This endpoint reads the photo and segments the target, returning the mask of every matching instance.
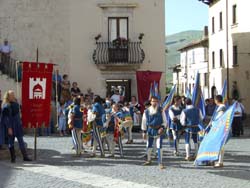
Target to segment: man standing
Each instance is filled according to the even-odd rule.
[[[158,102],[158,98],[153,96],[150,101],[151,102],[151,106],[147,109],[145,111],[142,118],[142,129],[143,131],[147,131],[147,161],[143,165],[147,165],[151,164],[151,154],[153,149],[153,145],[154,139],[156,140],[156,144],[158,152],[158,162],[160,169],[164,169],[164,167],[162,161],[163,152],[162,149],[162,145],[164,129],[166,126],[166,118],[165,114],[159,106]]]
[[[170,107],[169,112],[169,116],[171,120],[170,127],[171,132],[172,130],[172,134],[173,136],[175,149],[174,154],[176,156],[178,156],[179,152],[179,146],[178,148],[179,142],[179,131],[181,130],[180,115],[182,111],[181,104],[181,98],[180,96],[176,96],[174,99],[174,104]]]
[[[11,51],[12,53],[12,48],[9,44],[7,39],[5,39],[4,42],[4,44],[0,46],[1,59],[1,63],[0,68],[3,73],[6,73],[8,69],[8,64],[9,66]]]
[[[186,109],[182,111],[180,118],[181,125],[185,127],[186,127],[185,132],[185,143],[186,155],[185,160],[189,161],[194,160],[194,157],[191,157],[190,154],[190,137],[192,136],[195,148],[195,155],[197,154],[198,150],[198,144],[197,139],[198,141],[198,136],[197,134],[199,130],[199,129],[198,125],[203,118],[203,117],[200,110],[192,105],[192,102],[190,98],[188,98],[185,100],[186,104]]]

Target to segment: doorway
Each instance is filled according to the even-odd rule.
[[[123,79],[119,80],[106,80],[106,95],[111,97],[115,92],[115,91],[119,91],[119,93],[121,97],[121,101],[123,102],[127,101],[128,103],[131,99],[131,80],[129,79]]]

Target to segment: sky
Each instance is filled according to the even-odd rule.
[[[204,26],[209,24],[208,23],[208,6],[205,4],[197,0],[165,0],[165,23],[166,35],[169,35],[183,31],[190,30],[203,30]]]

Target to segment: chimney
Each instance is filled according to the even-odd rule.
[[[208,38],[208,26],[204,26],[203,36],[203,40],[204,39]]]

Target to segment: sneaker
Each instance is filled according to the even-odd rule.
[[[27,157],[25,157],[24,156],[23,161],[28,161],[29,162],[33,160]]]
[[[194,161],[195,160],[194,157],[190,157],[192,156],[188,157],[185,157],[185,160],[188,161]]]
[[[159,168],[162,170],[166,168],[165,167],[163,164],[159,164]]]
[[[133,140],[129,140],[125,143],[128,144],[133,144]]]
[[[143,164],[143,166],[147,166],[151,164],[151,161],[145,161]]]
[[[96,155],[97,154],[94,153],[90,154],[90,157],[96,157]]]
[[[224,166],[223,163],[216,163],[214,166],[214,168],[222,168]]]
[[[174,156],[179,156],[179,152],[175,151],[174,152]]]

